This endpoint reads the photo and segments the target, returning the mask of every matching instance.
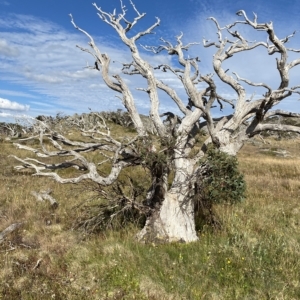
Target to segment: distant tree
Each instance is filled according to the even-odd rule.
[[[5,122],[1,123],[0,124],[0,134],[6,135],[9,138],[18,138],[22,136],[22,133],[26,133],[25,128],[23,128],[19,124],[7,123],[3,123]]]
[[[88,128],[82,119],[78,124],[87,140],[73,141],[47,127],[41,120],[38,124],[40,131],[40,149],[26,148],[39,156],[51,159],[51,163],[45,163],[44,160],[16,158],[23,164],[17,168],[32,168],[36,175],[50,177],[61,183],[78,183],[84,180],[92,181],[102,188],[116,183],[121,172],[125,168],[135,166],[145,166],[149,171],[151,182],[143,204],[149,208],[145,225],[138,235],[138,239],[158,238],[167,241],[182,241],[189,242],[198,240],[195,227],[195,196],[199,191],[197,181],[205,179],[206,174],[211,174],[203,161],[211,144],[215,151],[235,156],[248,139],[264,131],[286,131],[300,133],[300,128],[292,125],[280,125],[262,122],[272,116],[299,117],[299,114],[273,109],[277,105],[295,93],[299,94],[300,85],[290,87],[290,70],[300,64],[300,58],[288,62],[288,52],[300,52],[285,46],[296,33],[278,39],[273,28],[273,23],[258,23],[256,14],[252,22],[243,10],[236,12],[241,19],[222,28],[214,17],[209,18],[216,26],[217,40],[211,42],[203,40],[204,47],[215,47],[216,51],[211,60],[215,74],[201,74],[199,67],[199,58],[185,55],[195,43],[182,44],[183,33],[177,36],[175,44],[162,38],[160,46],[138,46],[139,39],[152,33],[160,24],[160,19],[147,29],[139,32],[132,30],[146,14],[139,12],[135,5],[129,1],[136,16],[133,20],[127,19],[125,7],[121,1],[121,13],[107,13],[93,3],[101,20],[113,28],[130,53],[132,60],[123,64],[119,73],[112,74],[110,55],[102,52],[89,33],[77,26],[72,16],[71,21],[75,28],[88,38],[90,48],[77,47],[92,56],[96,63],[90,68],[98,71],[107,86],[118,94],[136,130],[136,136],[132,138],[112,138],[109,127],[101,114],[95,114],[97,120]],[[264,83],[256,83],[241,77],[236,73],[225,70],[223,63],[239,53],[247,52],[252,59],[252,50],[259,47],[265,49],[267,55],[276,55],[276,64],[280,79],[278,87],[274,89]],[[150,109],[149,116],[155,128],[157,138],[149,134],[138,112],[135,100],[129,87],[121,75],[143,76],[148,86],[143,90],[149,99]],[[155,54],[166,52],[166,54],[177,58],[177,65],[163,64],[154,67],[142,57],[145,50]],[[181,98],[176,91],[156,76],[159,71],[170,73],[180,82],[186,93],[186,99]],[[158,89],[170,97],[181,112],[180,117],[169,110],[160,116],[159,110],[160,102]],[[235,28],[239,26],[245,26],[265,33],[267,41],[247,41]],[[85,153],[98,150],[106,163],[110,162],[110,169],[108,173],[101,172],[101,162],[93,162],[87,159]],[[233,100],[226,98],[217,90],[216,78],[231,88],[237,97]],[[73,178],[62,178],[55,170],[73,166],[83,173]],[[226,102],[233,108],[231,113],[218,118],[213,118],[212,109],[217,104],[221,109]],[[256,100],[246,95],[246,85],[265,88],[265,93]],[[208,136],[201,144],[198,137],[200,129],[207,127]],[[122,201],[134,206],[133,198],[123,196]],[[51,142],[55,149],[50,151],[45,139]],[[61,158],[57,164],[52,163],[55,156]],[[219,185],[220,180],[208,181]],[[199,83],[207,85],[201,89]],[[17,144],[21,149],[26,146]]]

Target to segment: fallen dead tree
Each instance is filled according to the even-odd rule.
[[[41,202],[48,201],[50,202],[52,208],[56,209],[58,206],[59,205],[57,201],[50,195],[52,192],[53,191],[49,189],[49,190],[37,192],[36,191],[32,191],[31,193],[37,200]]]
[[[18,223],[14,223],[9,226],[0,233],[0,244],[2,243],[7,235],[11,233],[17,229],[24,224],[21,222]]]

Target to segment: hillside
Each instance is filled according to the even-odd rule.
[[[77,185],[61,185],[49,179],[30,176],[28,172],[17,173],[12,167],[18,163],[7,155],[13,154],[24,157],[29,153],[15,149],[11,141],[0,140],[0,233],[12,224],[21,223],[19,228],[0,240],[0,294],[3,299],[169,299],[300,299],[300,293],[300,139],[269,138],[263,139],[257,138],[244,146],[239,155],[240,170],[244,173],[247,184],[247,200],[235,206],[219,205],[215,208],[223,226],[222,230],[216,232],[206,225],[199,233],[199,242],[189,244],[145,245],[136,242],[134,236],[139,229],[135,226],[116,231],[107,230],[89,235],[75,228],[79,219],[84,217],[84,212],[93,205],[93,193],[87,184]],[[38,202],[31,192],[52,189],[51,195],[60,203],[56,209],[47,202]],[[117,125],[113,128],[117,134],[130,134],[130,129],[123,129]],[[140,173],[135,175],[141,180],[145,180]]]

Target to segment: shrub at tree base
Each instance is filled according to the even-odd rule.
[[[243,176],[238,169],[238,163],[237,158],[212,148],[207,151],[207,156],[201,160],[201,169],[204,170],[198,177],[195,189],[195,213],[196,225],[200,230],[203,225],[208,224],[217,229],[221,227],[220,221],[217,218],[213,211],[213,205],[217,203],[227,203],[231,204],[239,202],[245,198],[246,184]]]

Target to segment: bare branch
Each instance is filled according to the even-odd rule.
[[[182,101],[177,94],[175,90],[169,87],[161,81],[157,79],[156,80],[156,84],[158,88],[164,91],[172,98],[177,105],[181,112],[185,114],[186,115],[190,113],[190,112],[183,103]]]
[[[216,97],[219,103],[221,102],[219,101],[222,101],[226,103],[230,104],[233,109],[235,108],[235,105],[234,100],[225,99],[225,98],[217,94]],[[222,106],[221,110],[223,108]]]
[[[0,244],[4,241],[5,237],[10,233],[14,231],[23,225],[23,223],[15,223],[13,224],[12,224],[5,229],[0,233]]]
[[[289,70],[296,66],[300,64],[300,59],[295,59],[297,60],[294,60],[287,65],[287,69]],[[298,51],[296,52],[300,52],[300,50]]]
[[[135,42],[136,41],[142,37],[143,36],[149,34],[153,34],[153,29],[154,29],[160,25],[160,20],[157,16],[156,19],[157,21],[151,26],[146,30],[142,32],[140,32],[133,37],[132,40],[133,41]]]
[[[46,167],[39,167],[35,164],[29,162],[29,159],[24,159],[24,160],[14,156],[13,157],[17,160],[23,163],[23,166],[17,166],[16,169],[19,170],[23,168],[27,168],[32,169],[36,172],[34,175],[39,176],[50,177],[54,179],[60,183],[78,183],[84,180],[91,180],[104,186],[110,185],[117,179],[120,172],[124,167],[131,165],[132,164],[127,162],[121,161],[117,162],[112,166],[111,171],[109,175],[105,177],[99,175],[97,171],[96,164],[88,162],[84,157],[80,157],[80,159],[84,164],[87,168],[89,172],[72,178],[63,178],[55,172],[42,172]]]
[[[92,37],[88,33],[77,26],[74,21],[72,15],[70,15],[73,26],[78,30],[85,34],[90,40],[89,44],[95,53],[92,53],[88,50],[81,48],[82,50],[91,54],[96,60],[95,66],[96,66],[98,70],[100,65],[102,68],[101,73],[104,80],[108,87],[122,94],[123,96],[123,104],[127,109],[132,118],[134,124],[138,131],[140,135],[144,135],[146,132],[142,122],[135,106],[132,95],[129,89],[125,83],[120,76],[112,76],[117,79],[118,83],[113,82],[109,75],[109,71],[110,59],[107,54],[102,54],[96,45]],[[100,17],[107,23],[111,25],[123,36],[125,34],[121,34],[123,29],[119,22],[122,18],[122,14],[117,21],[115,17],[104,12],[94,3],[94,5],[100,13]],[[108,16],[110,19],[110,23],[107,19]],[[123,10],[123,4],[122,7]]]
[[[32,269],[33,270],[34,270],[40,267],[40,265],[43,259],[38,259],[35,265]]]
[[[294,132],[300,134],[300,127],[298,126],[287,125],[277,124],[259,124],[255,129],[252,134],[252,136],[259,133],[263,131],[277,131]]]
[[[213,17],[209,17],[208,20],[212,20],[215,24],[218,30],[217,31],[218,38],[219,42],[222,42],[222,30],[226,29],[226,27],[221,28],[219,24],[215,18]]]
[[[203,42],[203,46],[207,48],[213,46],[217,47],[215,48],[220,48],[220,45],[215,42],[210,42],[210,41],[205,39],[204,37],[202,41]]]
[[[232,72],[236,77],[238,81],[242,81],[252,86],[262,87],[266,87],[264,88],[268,89],[268,94],[270,94],[272,90],[267,84],[261,83],[254,83],[249,80],[239,77],[239,76],[236,72]]]
[[[269,111],[265,116],[266,119],[273,116],[291,117],[295,117],[300,118],[300,113],[294,113],[278,109],[274,111]]]

